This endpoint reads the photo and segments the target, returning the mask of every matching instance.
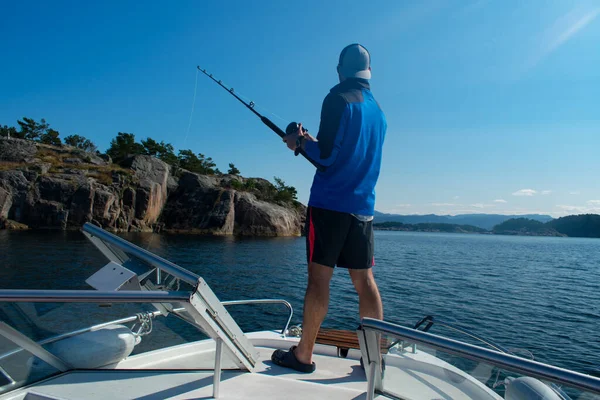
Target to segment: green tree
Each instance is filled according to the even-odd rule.
[[[161,149],[161,144],[160,144],[153,139],[151,138],[147,138],[146,140],[142,140],[141,143],[144,148],[144,154],[152,156],[157,157]]]
[[[212,175],[216,173],[215,169],[216,165],[210,157],[206,158],[204,154],[198,153],[198,155],[194,154],[192,150],[189,149],[185,150],[180,150],[178,158],[179,160],[179,166],[184,169],[201,174]]]
[[[229,169],[227,173],[233,175],[238,175],[240,174],[240,170],[236,168],[234,164],[233,163],[229,163]]]
[[[246,180],[244,184],[244,189],[249,190],[247,191],[252,191],[257,188],[257,184],[255,179],[251,178],[250,178]]]
[[[211,157],[205,158],[204,154],[199,153],[199,157],[202,162],[207,174],[211,175],[215,173],[215,169],[216,165],[212,159]]]
[[[39,141],[42,143],[51,145],[60,146],[62,145],[61,141],[59,137],[59,132],[49,127],[46,131],[39,136]]]
[[[188,149],[186,150],[180,150],[178,157],[180,167],[189,171],[196,172],[201,168],[200,162],[197,156],[193,152],[192,150]]]
[[[19,120],[16,122],[20,125],[20,130],[18,133],[18,137],[24,139],[33,140],[38,139],[48,130],[49,126],[45,119],[41,119],[39,123],[31,118],[24,117],[23,120]]]
[[[287,186],[284,181],[280,178],[274,177],[275,184],[275,188],[277,192],[275,196],[275,200],[278,201],[289,203],[297,201],[297,191],[295,187],[291,186]]]
[[[141,142],[144,149],[145,154],[156,157],[164,161],[169,164],[174,165],[178,165],[178,159],[174,152],[174,147],[169,143],[165,143],[164,141],[158,142],[151,138],[147,138]]]
[[[18,136],[18,132],[15,127],[4,125],[5,126],[0,126],[0,137],[4,137],[17,138]]]
[[[285,190],[286,186],[284,181],[280,178],[278,177],[274,177],[275,185],[276,189],[279,191]]]
[[[143,145],[135,142],[135,135],[131,133],[127,133],[119,132],[117,136],[111,140],[110,146],[106,153],[116,162],[124,161],[127,157],[134,155],[144,154],[145,150]]]
[[[80,149],[87,152],[95,152],[97,149],[96,145],[88,139],[82,136],[76,134],[74,135],[70,135],[64,138],[64,142],[69,145]]]

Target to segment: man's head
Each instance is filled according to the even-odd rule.
[[[337,70],[339,76],[340,82],[350,78],[371,79],[370,55],[366,48],[359,44],[354,43],[344,48],[340,54]]]

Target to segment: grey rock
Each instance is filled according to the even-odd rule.
[[[4,218],[4,219],[8,218],[8,214],[10,209],[12,205],[12,194],[7,190],[1,187],[0,188],[0,218]]]
[[[96,187],[93,203],[93,218],[98,226],[110,227],[114,227],[120,214],[121,210],[117,196],[105,187]]]
[[[37,186],[39,191],[40,198],[47,201],[51,201],[59,203],[69,204],[80,183],[75,180],[69,179],[65,179],[61,176],[55,175],[57,176],[41,176]]]
[[[169,176],[167,182],[167,192],[170,193],[174,192],[177,188],[178,186],[178,182],[176,178],[172,176]]]
[[[157,222],[160,215],[167,200],[167,194],[168,178],[170,174],[170,169],[169,165],[158,159],[148,156],[136,156],[129,159],[128,163],[133,171],[136,178],[139,179],[139,185],[136,191],[135,218],[141,221],[136,226],[141,229],[148,229]]]
[[[20,139],[0,137],[0,161],[15,162],[25,162],[25,160],[34,158],[37,152],[37,148],[34,142]]]
[[[9,191],[15,191],[26,190],[29,186],[29,181],[25,176],[23,171],[17,170],[11,171],[0,171],[0,187],[3,187]]]
[[[82,157],[83,161],[84,161],[90,164],[98,166],[104,166],[108,165],[111,161],[109,156],[106,156],[110,159],[109,160],[105,160],[105,159],[93,153],[85,153]]]
[[[40,161],[40,162],[33,165],[27,168],[31,171],[36,172],[43,175],[48,173],[50,170],[53,164],[49,163]]]
[[[142,155],[137,155],[125,161],[123,165],[132,169],[137,177],[141,179],[147,179],[153,182],[166,186],[166,182],[170,172],[170,168],[168,164],[154,157]]]
[[[161,220],[167,230],[180,231],[190,231],[202,233],[222,232],[226,230],[226,222],[227,218],[224,213],[228,206],[218,206],[221,200],[228,202],[232,200],[230,192],[221,198],[226,191],[215,184],[217,180],[185,171],[180,178],[178,188],[170,196],[161,216]]]
[[[72,148],[66,146],[62,148],[37,144],[44,151],[38,156],[35,143],[17,140],[17,150],[7,146],[4,140],[1,154],[9,154],[12,160],[30,160],[30,164],[20,161],[14,170],[0,171],[0,227],[47,229],[79,229],[85,222],[92,222],[106,229],[117,231],[140,231],[163,230],[173,232],[191,232],[216,235],[254,235],[271,236],[300,234],[304,219],[302,209],[274,204],[256,199],[256,194],[272,193],[274,186],[266,180],[254,179],[253,193],[233,190],[231,183],[233,179],[243,185],[232,186],[248,188],[247,179],[237,176],[207,176],[179,170],[176,176],[171,175],[171,168],[162,161],[148,156],[134,156],[127,161],[132,173],[96,167],[100,159],[107,166],[107,161]],[[42,159],[51,159],[53,163],[62,160],[74,167],[56,166],[60,173],[51,172],[52,164]],[[106,179],[106,173],[111,173],[112,181]]]
[[[235,213],[236,215],[236,227],[234,234],[244,236],[288,236],[299,235],[302,228],[301,215],[298,210],[288,208],[275,204],[257,200],[255,195],[249,193],[239,192],[236,195]]]
[[[30,228],[26,225],[9,219],[1,218],[0,219],[0,229],[15,230],[26,230]]]
[[[54,201],[40,200],[34,204],[26,218],[24,222],[32,228],[56,229],[65,230],[67,229],[67,224],[69,215],[69,211],[65,209],[65,206],[61,203]]]
[[[95,191],[94,186],[88,181],[76,189],[71,198],[69,210],[68,226],[75,229],[92,220]]]

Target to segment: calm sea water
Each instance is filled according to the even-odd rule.
[[[425,315],[432,315],[463,327],[506,346],[524,348],[532,352],[537,360],[600,376],[600,240],[591,239],[385,232],[376,232],[376,263],[375,272],[383,299],[386,320],[411,326]],[[294,324],[301,322],[306,273],[304,238],[244,239],[145,234],[126,234],[125,238],[201,275],[222,300],[261,298],[286,298],[295,308]],[[90,289],[83,281],[107,261],[79,232],[0,232],[0,288],[51,289]],[[323,326],[354,330],[359,323],[357,299],[347,272],[338,268],[332,280],[330,309]],[[285,312],[272,305],[265,314],[260,310],[232,312],[244,329],[275,329],[285,322]],[[85,326],[104,321],[108,309],[96,307],[81,312],[83,305],[73,305],[73,311],[60,314],[61,326]],[[51,314],[52,306],[35,308],[38,315]],[[110,312],[123,317],[117,305]]]

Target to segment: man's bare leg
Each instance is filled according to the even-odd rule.
[[[382,320],[383,318],[383,308],[381,299],[376,282],[375,281],[372,268],[367,269],[349,269],[350,276],[359,297],[359,313],[361,319],[367,317]]]
[[[298,361],[307,364],[312,363],[312,355],[317,335],[320,327],[327,313],[329,300],[330,282],[334,269],[317,263],[311,262],[308,267],[308,283],[304,301],[302,333],[301,339],[294,353]]]

